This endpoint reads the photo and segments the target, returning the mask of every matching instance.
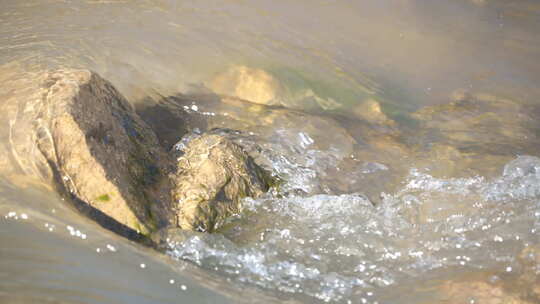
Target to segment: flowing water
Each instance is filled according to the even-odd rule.
[[[540,303],[540,59],[540,4],[536,1],[471,0],[255,1],[231,0],[196,1],[50,0],[19,1],[0,0],[0,109],[3,118],[0,133],[0,302],[5,303],[426,303]],[[13,109],[23,102],[25,89],[39,71],[60,67],[88,68],[95,71],[118,87],[155,131],[164,147],[181,150],[189,140],[214,127],[227,128],[226,132],[284,180],[280,187],[258,199],[246,199],[244,212],[234,217],[219,233],[209,234],[171,231],[160,252],[117,236],[81,215],[46,182],[23,167],[25,155],[15,155],[13,146],[26,130],[13,128]]]

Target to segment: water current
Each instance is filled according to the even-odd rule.
[[[48,0],[15,1],[0,0],[0,157],[0,303],[504,303],[540,303],[540,33],[540,4],[536,1],[471,0],[257,1],[227,0],[198,1]],[[83,216],[36,172],[24,167],[26,155],[17,155],[13,146],[26,135],[25,128],[13,129],[26,90],[38,72],[61,67],[92,69],[108,80],[128,99],[157,134],[163,147],[181,151],[190,140],[213,128],[220,127],[284,182],[259,199],[245,198],[244,209],[215,234],[170,230],[159,251],[118,236]]]

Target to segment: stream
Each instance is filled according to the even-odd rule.
[[[197,1],[151,0],[130,1],[120,0],[0,0],[0,112],[3,126],[0,130],[0,303],[453,303],[540,303],[540,59],[540,3],[533,0],[455,0],[269,1],[219,0]],[[27,84],[40,72],[63,67],[91,69],[112,83],[129,101],[167,149],[179,150],[203,132],[219,127],[284,182],[260,198],[244,198],[244,210],[214,234],[169,230],[158,251],[114,234],[84,216],[33,171],[25,169],[25,156],[14,153],[18,138],[25,137],[25,128],[12,129]]]

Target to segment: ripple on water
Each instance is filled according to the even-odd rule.
[[[402,188],[394,194],[383,194],[383,201],[375,207],[364,195],[358,194],[274,197],[270,196],[255,200],[246,198],[244,215],[237,219],[237,226],[221,234],[184,233],[180,241],[170,240],[168,254],[178,259],[187,260],[240,281],[274,290],[305,294],[326,302],[347,300],[358,301],[368,292],[372,300],[377,298],[380,290],[444,271],[471,272],[483,270],[517,274],[522,267],[516,258],[528,243],[538,243],[537,231],[540,227],[540,158],[521,156],[506,165],[501,176],[491,181],[480,177],[457,179],[439,179],[412,169]]]

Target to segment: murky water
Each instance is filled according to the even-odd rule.
[[[0,301],[10,303],[227,303],[231,302],[446,303],[539,303],[540,299],[540,105],[540,5],[535,1],[460,0],[436,1],[408,0],[384,1],[298,1],[291,3],[268,1],[200,1],[192,3],[176,1],[5,1],[0,1],[0,109],[4,119],[0,134],[1,153],[0,166]],[[257,200],[247,199],[245,211],[215,235],[171,231],[162,254],[110,233],[79,214],[20,160],[26,156],[13,154],[13,146],[26,130],[13,128],[14,110],[24,103],[25,87],[40,70],[63,67],[91,68],[113,83],[136,107],[141,116],[155,129],[162,144],[170,148],[184,135],[184,142],[213,127],[235,129],[234,140],[256,155],[258,160],[286,181],[278,189]]]

